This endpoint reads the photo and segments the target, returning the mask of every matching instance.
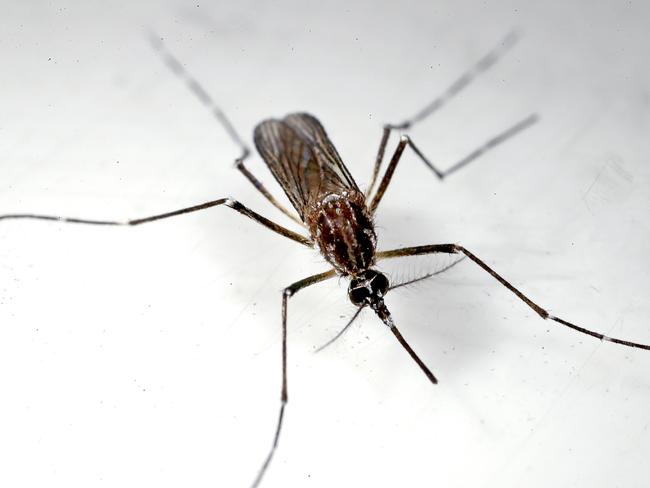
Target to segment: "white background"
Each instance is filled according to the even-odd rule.
[[[401,121],[431,100],[513,28],[524,33],[521,42],[490,72],[410,134],[431,159],[447,167],[496,133],[533,112],[541,122],[441,184],[408,152],[377,214],[381,248],[443,242],[461,242],[556,315],[613,336],[650,343],[648,223],[650,204],[650,74],[647,61],[649,11],[641,2],[528,2],[420,2],[217,2],[211,3],[5,2],[0,23],[0,213],[34,212],[107,219],[136,218],[231,195],[267,216],[291,227],[231,166],[239,150],[150,47],[145,34],[152,29],[211,92],[249,142],[255,123],[299,109],[319,116],[360,185],[366,185],[383,123]],[[249,486],[271,442],[280,394],[280,291],[285,285],[326,268],[319,256],[263,229],[224,207],[136,228],[104,228],[25,221],[0,221],[0,485],[10,487]],[[441,277],[388,297],[397,325],[441,381],[433,388],[378,319],[366,314],[343,339],[319,355],[311,352],[334,334],[354,310],[346,299],[347,282],[334,280],[301,292],[290,304],[289,401],[281,444],[263,486],[646,487],[650,446],[650,353],[601,342],[541,319],[477,267],[466,261]],[[434,259],[401,262],[394,277],[408,277],[448,263]],[[279,190],[257,156],[249,166],[277,194]]]

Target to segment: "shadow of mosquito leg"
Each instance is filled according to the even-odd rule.
[[[207,202],[201,204],[143,218],[123,221],[84,219],[51,215],[35,214],[14,214],[0,215],[0,220],[21,219],[30,219],[61,222],[65,223],[99,225],[122,226],[135,226],[180,215],[194,212],[222,205],[231,208],[273,231],[308,247],[312,247],[313,245],[310,239],[279,225],[268,219],[256,213],[237,201],[230,198],[223,198]]]
[[[283,290],[282,301],[282,373],[281,404],[278,419],[273,440],[272,446],[263,463],[257,476],[252,485],[253,488],[258,487],[271,462],[278,445],[284,416],[284,411],[288,400],[287,377],[287,311],[288,299],[295,295],[299,290],[328,279],[336,275],[335,269],[326,272],[311,276],[301,280],[291,285]]]
[[[429,116],[444,106],[448,102],[474,81],[478,76],[486,71],[494,65],[509,49],[515,45],[520,36],[515,30],[506,36],[502,41],[451,84],[446,90],[414,115],[400,123],[394,124],[386,124],[383,129],[383,132],[373,171],[371,181],[366,192],[366,196],[369,197],[375,184],[379,174],[379,170],[382,163],[387,142],[391,131],[394,130],[406,130]]]
[[[402,135],[394,154],[382,178],[376,193],[370,205],[370,212],[374,213],[390,183],[397,165],[400,160],[406,146],[409,146],[422,162],[441,180],[460,169],[484,154],[491,149],[501,144],[532,125],[539,120],[537,114],[532,114],[511,127],[488,140],[476,149],[446,170],[442,171],[435,166],[421,151],[412,141],[408,136]]]
[[[300,220],[275,199],[259,180],[245,167],[244,162],[250,155],[250,150],[224,112],[215,102],[208,92],[186,69],[183,65],[166,47],[161,37],[150,33],[150,42],[173,74],[183,81],[204,107],[208,109],[216,120],[224,129],[232,140],[241,150],[241,154],[235,161],[235,166],[258,191],[273,205],[283,213],[302,226],[304,225]]]
[[[507,288],[541,317],[545,319],[551,320],[582,333],[596,338],[602,341],[615,343],[639,349],[650,350],[650,345],[643,344],[615,338],[596,332],[574,324],[558,317],[553,316],[546,310],[535,303],[475,255],[462,246],[455,244],[439,244],[402,248],[377,253],[377,259],[386,259],[407,256],[411,256],[435,253],[458,254],[463,254]]]

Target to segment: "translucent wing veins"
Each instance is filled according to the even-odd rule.
[[[307,206],[316,203],[330,193],[347,191],[360,191],[319,121],[314,117],[305,113],[295,113],[288,115],[281,120],[275,119],[266,120],[257,125],[254,132],[254,139],[256,147],[272,173],[303,220]]]

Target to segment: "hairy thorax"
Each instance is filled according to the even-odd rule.
[[[324,257],[340,274],[353,276],[369,268],[375,263],[376,234],[372,220],[365,204],[365,198],[362,193],[354,191],[347,191],[339,194],[333,193],[326,196],[321,200],[308,208],[305,217],[313,241]]]

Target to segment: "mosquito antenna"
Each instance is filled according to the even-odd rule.
[[[315,350],[316,353],[321,351],[333,343],[343,335],[357,318],[365,307],[366,306],[361,306],[363,307],[359,307],[355,313],[345,326],[332,338],[322,345]]]
[[[463,256],[444,267],[438,270],[398,284],[394,285],[389,288],[389,291],[400,287],[407,286],[443,273],[455,266],[467,257]],[[348,322],[335,336],[319,347],[314,352],[320,352],[340,338],[350,327],[358,317],[365,306],[361,306],[355,313]]]
[[[473,66],[452,83],[445,91],[413,116],[398,124],[387,124],[390,129],[404,130],[416,123],[424,119],[442,107],[450,100],[464,89],[478,76],[493,66],[510,48],[514,46],[521,36],[517,31],[512,31],[495,47],[483,57]]]
[[[187,71],[179,60],[171,54],[163,42],[163,38],[153,32],[149,34],[150,41],[153,47],[161,56],[165,63],[174,74],[185,82],[190,90],[205,107],[211,112],[214,117],[224,128],[234,143],[240,147],[242,153],[238,161],[245,159],[251,152],[240,136],[226,115],[216,104],[205,88]]]

